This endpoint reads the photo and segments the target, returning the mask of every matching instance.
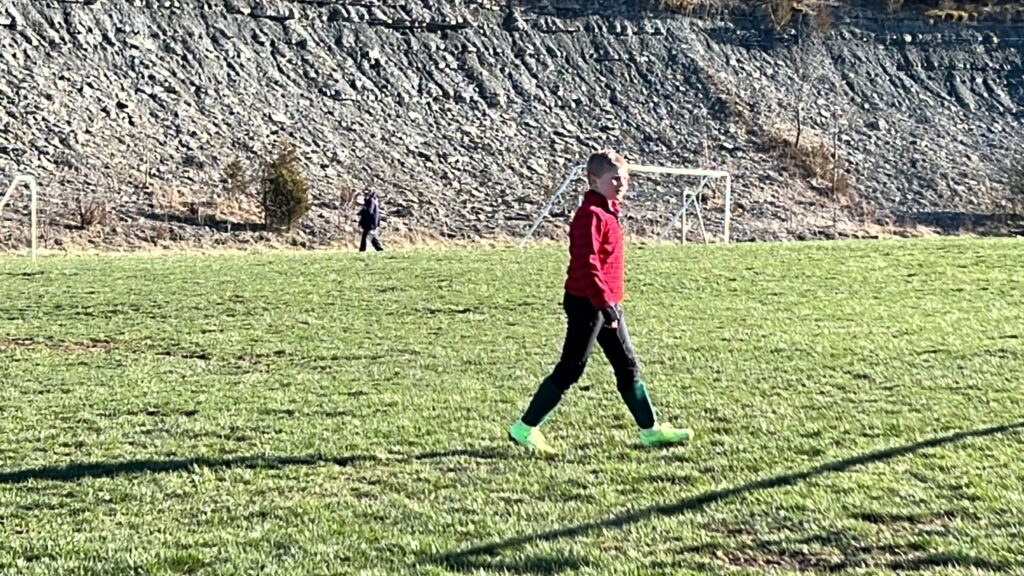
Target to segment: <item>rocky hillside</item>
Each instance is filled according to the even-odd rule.
[[[777,33],[757,15],[695,13],[687,17],[638,2],[603,0],[5,0],[0,6],[0,175],[34,174],[41,184],[45,246],[131,247],[186,241],[205,245],[265,241],[252,197],[228,185],[222,173],[232,159],[254,167],[283,136],[298,146],[313,194],[313,209],[290,241],[312,246],[351,241],[354,235],[353,195],[368,186],[380,191],[389,238],[520,236],[570,167],[597,147],[612,145],[638,163],[727,169],[735,175],[734,239],[763,240],[874,234],[928,226],[946,232],[1000,221],[1012,198],[1007,167],[1014,149],[1024,150],[1024,24],[1011,21],[932,22],[918,13],[889,14],[869,7],[836,9],[828,22]],[[680,187],[694,181],[670,177],[638,177],[626,221],[633,234],[653,235],[672,218]],[[0,217],[0,247],[24,247],[28,204],[18,198]],[[719,188],[702,197],[710,233],[721,230],[722,196]],[[573,204],[570,199],[539,232],[558,235]]]

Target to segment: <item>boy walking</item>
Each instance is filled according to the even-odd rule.
[[[563,306],[567,319],[567,330],[559,362],[549,376],[543,380],[524,414],[507,431],[511,440],[532,451],[551,453],[555,452],[538,428],[557,405],[566,391],[582,377],[595,342],[600,346],[613,368],[618,390],[638,427],[641,442],[646,446],[670,445],[690,441],[692,430],[675,428],[666,423],[659,423],[639,372],[638,362],[629,337],[621,303],[624,295],[624,245],[619,220],[619,203],[623,200],[629,184],[628,166],[624,158],[613,150],[594,153],[587,163],[588,191],[572,220],[569,231],[570,262],[568,266]]]
[[[362,231],[362,236],[359,251],[364,253],[367,248],[367,241],[370,240],[376,251],[383,251],[383,246],[376,232],[380,225],[380,211],[376,191],[369,190],[365,193],[364,204],[359,212],[359,225]]]

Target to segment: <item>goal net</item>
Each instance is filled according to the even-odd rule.
[[[628,168],[631,176],[630,190],[627,194],[626,212],[636,210],[647,213],[647,218],[661,219],[655,224],[659,242],[677,235],[684,245],[691,237],[706,243],[718,242],[727,244],[730,240],[732,201],[732,175],[726,171],[630,164]],[[535,217],[529,229],[519,243],[520,248],[526,245],[555,207],[570,198],[574,198],[576,208],[580,205],[587,188],[585,165],[577,165],[571,169],[545,205]]]
[[[23,175],[15,177],[7,189],[5,194],[0,198],[0,215],[2,215],[4,207],[11,199],[13,193],[21,186],[27,187],[30,197],[30,211],[31,257],[34,262],[36,260],[38,231],[37,230],[37,185],[35,179],[30,176]]]

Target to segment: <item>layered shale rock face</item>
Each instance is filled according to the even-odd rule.
[[[932,23],[918,16],[897,17],[868,9],[836,11],[829,31],[775,34],[757,16],[687,17],[630,1],[344,0],[6,0],[0,9],[0,174],[33,173],[41,183],[45,244],[126,247],[184,240],[211,243],[261,240],[253,200],[226,184],[223,168],[235,158],[250,166],[285,136],[299,147],[314,201],[296,241],[316,246],[351,237],[355,221],[351,195],[369,186],[380,190],[388,233],[465,239],[521,234],[571,166],[596,148],[610,144],[641,163],[728,169],[735,176],[734,238],[763,240],[868,233],[879,224],[926,224],[955,230],[971,215],[1003,211],[1010,194],[1008,163],[1014,146],[1023,149],[1024,67],[1020,51],[1024,26],[1014,22]],[[625,220],[632,234],[655,234],[679,206],[678,190],[694,180],[640,177]],[[0,241],[6,247],[24,246],[28,204],[18,198],[1,216]],[[718,230],[722,212],[720,188],[701,197],[709,229]],[[559,203],[539,235],[559,236],[574,202]]]

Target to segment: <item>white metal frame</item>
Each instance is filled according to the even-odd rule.
[[[36,181],[32,176],[24,175],[20,175],[15,177],[2,198],[0,198],[0,215],[15,189],[21,184],[27,185],[30,191],[31,211],[31,258],[35,262],[37,251],[37,185]]]
[[[683,236],[683,244],[687,243],[685,231],[688,212],[692,203],[705,244],[708,240],[699,201],[700,194],[712,178],[725,180],[725,199],[723,229],[723,243],[728,244],[730,240],[732,194],[732,182],[731,175],[728,171],[665,167],[629,164],[628,171],[633,172],[655,174],[664,174],[702,178],[698,186],[694,191],[684,191],[683,205],[659,236],[659,241],[663,239],[682,217],[684,231]],[[572,167],[566,177],[532,224],[529,230],[519,244],[520,248],[524,247],[553,207],[576,178],[584,174],[586,165],[577,165]],[[578,199],[581,204],[583,198],[582,193]]]

